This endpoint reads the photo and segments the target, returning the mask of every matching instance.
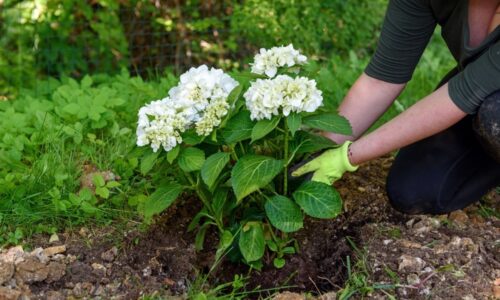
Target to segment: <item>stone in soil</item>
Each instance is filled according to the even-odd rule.
[[[44,280],[48,277],[49,272],[45,264],[41,263],[38,259],[31,257],[27,257],[24,261],[20,262],[16,265],[16,280],[19,280],[24,283],[28,283],[40,282]]]
[[[13,277],[14,273],[14,264],[13,262],[3,261],[0,260],[0,285],[1,285],[7,282]]]
[[[43,254],[48,257],[55,256],[53,255],[60,254],[66,252],[66,245],[61,245],[59,246],[55,246],[47,248],[43,250]]]
[[[112,248],[105,252],[101,254],[101,257],[104,261],[111,262],[114,260],[118,253],[118,251],[117,247],[112,247]]]
[[[11,289],[6,287],[0,287],[0,299],[5,300],[18,300],[21,296],[21,292],[16,290]]]

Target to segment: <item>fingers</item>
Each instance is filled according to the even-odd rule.
[[[317,159],[315,159],[302,166],[296,170],[292,172],[292,176],[296,177],[301,176],[307,173],[312,172],[318,169],[318,164],[319,166]]]

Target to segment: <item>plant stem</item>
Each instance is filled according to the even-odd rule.
[[[283,186],[283,195],[286,196],[288,191],[288,171],[289,141],[289,132],[287,124],[286,118],[283,119],[284,123],[284,131],[285,136],[284,141],[284,164],[285,162],[284,170],[283,179],[284,177]]]

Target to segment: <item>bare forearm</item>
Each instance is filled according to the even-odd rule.
[[[339,114],[347,118],[350,122],[353,129],[353,136],[348,136],[325,132],[324,135],[328,137],[337,143],[340,144],[347,140],[354,140],[363,134],[387,109],[403,89],[405,85],[388,83],[371,77],[363,73],[353,85],[339,107]]]
[[[352,155],[350,159],[351,163],[355,164],[359,164],[378,157],[395,150],[413,143],[437,133],[453,125],[467,115],[452,102],[448,92],[448,84],[435,91],[435,92],[423,99],[395,118],[371,133],[361,138],[353,143],[350,148]]]

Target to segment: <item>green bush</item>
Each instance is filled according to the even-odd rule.
[[[268,48],[274,46],[292,43],[297,47],[303,49],[305,53],[326,56],[333,54],[346,54],[350,51],[364,54],[372,52],[376,41],[376,34],[380,26],[386,6],[387,0],[333,1],[279,0],[273,1],[249,0],[235,6],[235,10],[231,20],[231,30],[237,34],[233,38],[240,36],[254,47]]]
[[[53,226],[77,223],[87,220],[91,217],[95,220],[106,220],[116,210],[128,210],[127,200],[138,193],[147,193],[148,185],[155,183],[154,177],[150,182],[134,176],[139,172],[139,159],[143,151],[135,149],[135,129],[137,109],[146,102],[163,94],[176,82],[176,78],[168,75],[161,80],[147,83],[137,77],[130,77],[126,72],[112,77],[106,75],[86,76],[79,82],[65,77],[60,81],[52,79],[40,83],[38,89],[24,92],[17,99],[10,101],[0,101],[0,200],[0,224],[16,227],[19,223],[30,228],[30,224]],[[95,189],[87,190],[82,185],[81,176],[88,174],[88,168],[98,170],[90,179]],[[115,174],[121,178],[107,178],[107,174]]]

